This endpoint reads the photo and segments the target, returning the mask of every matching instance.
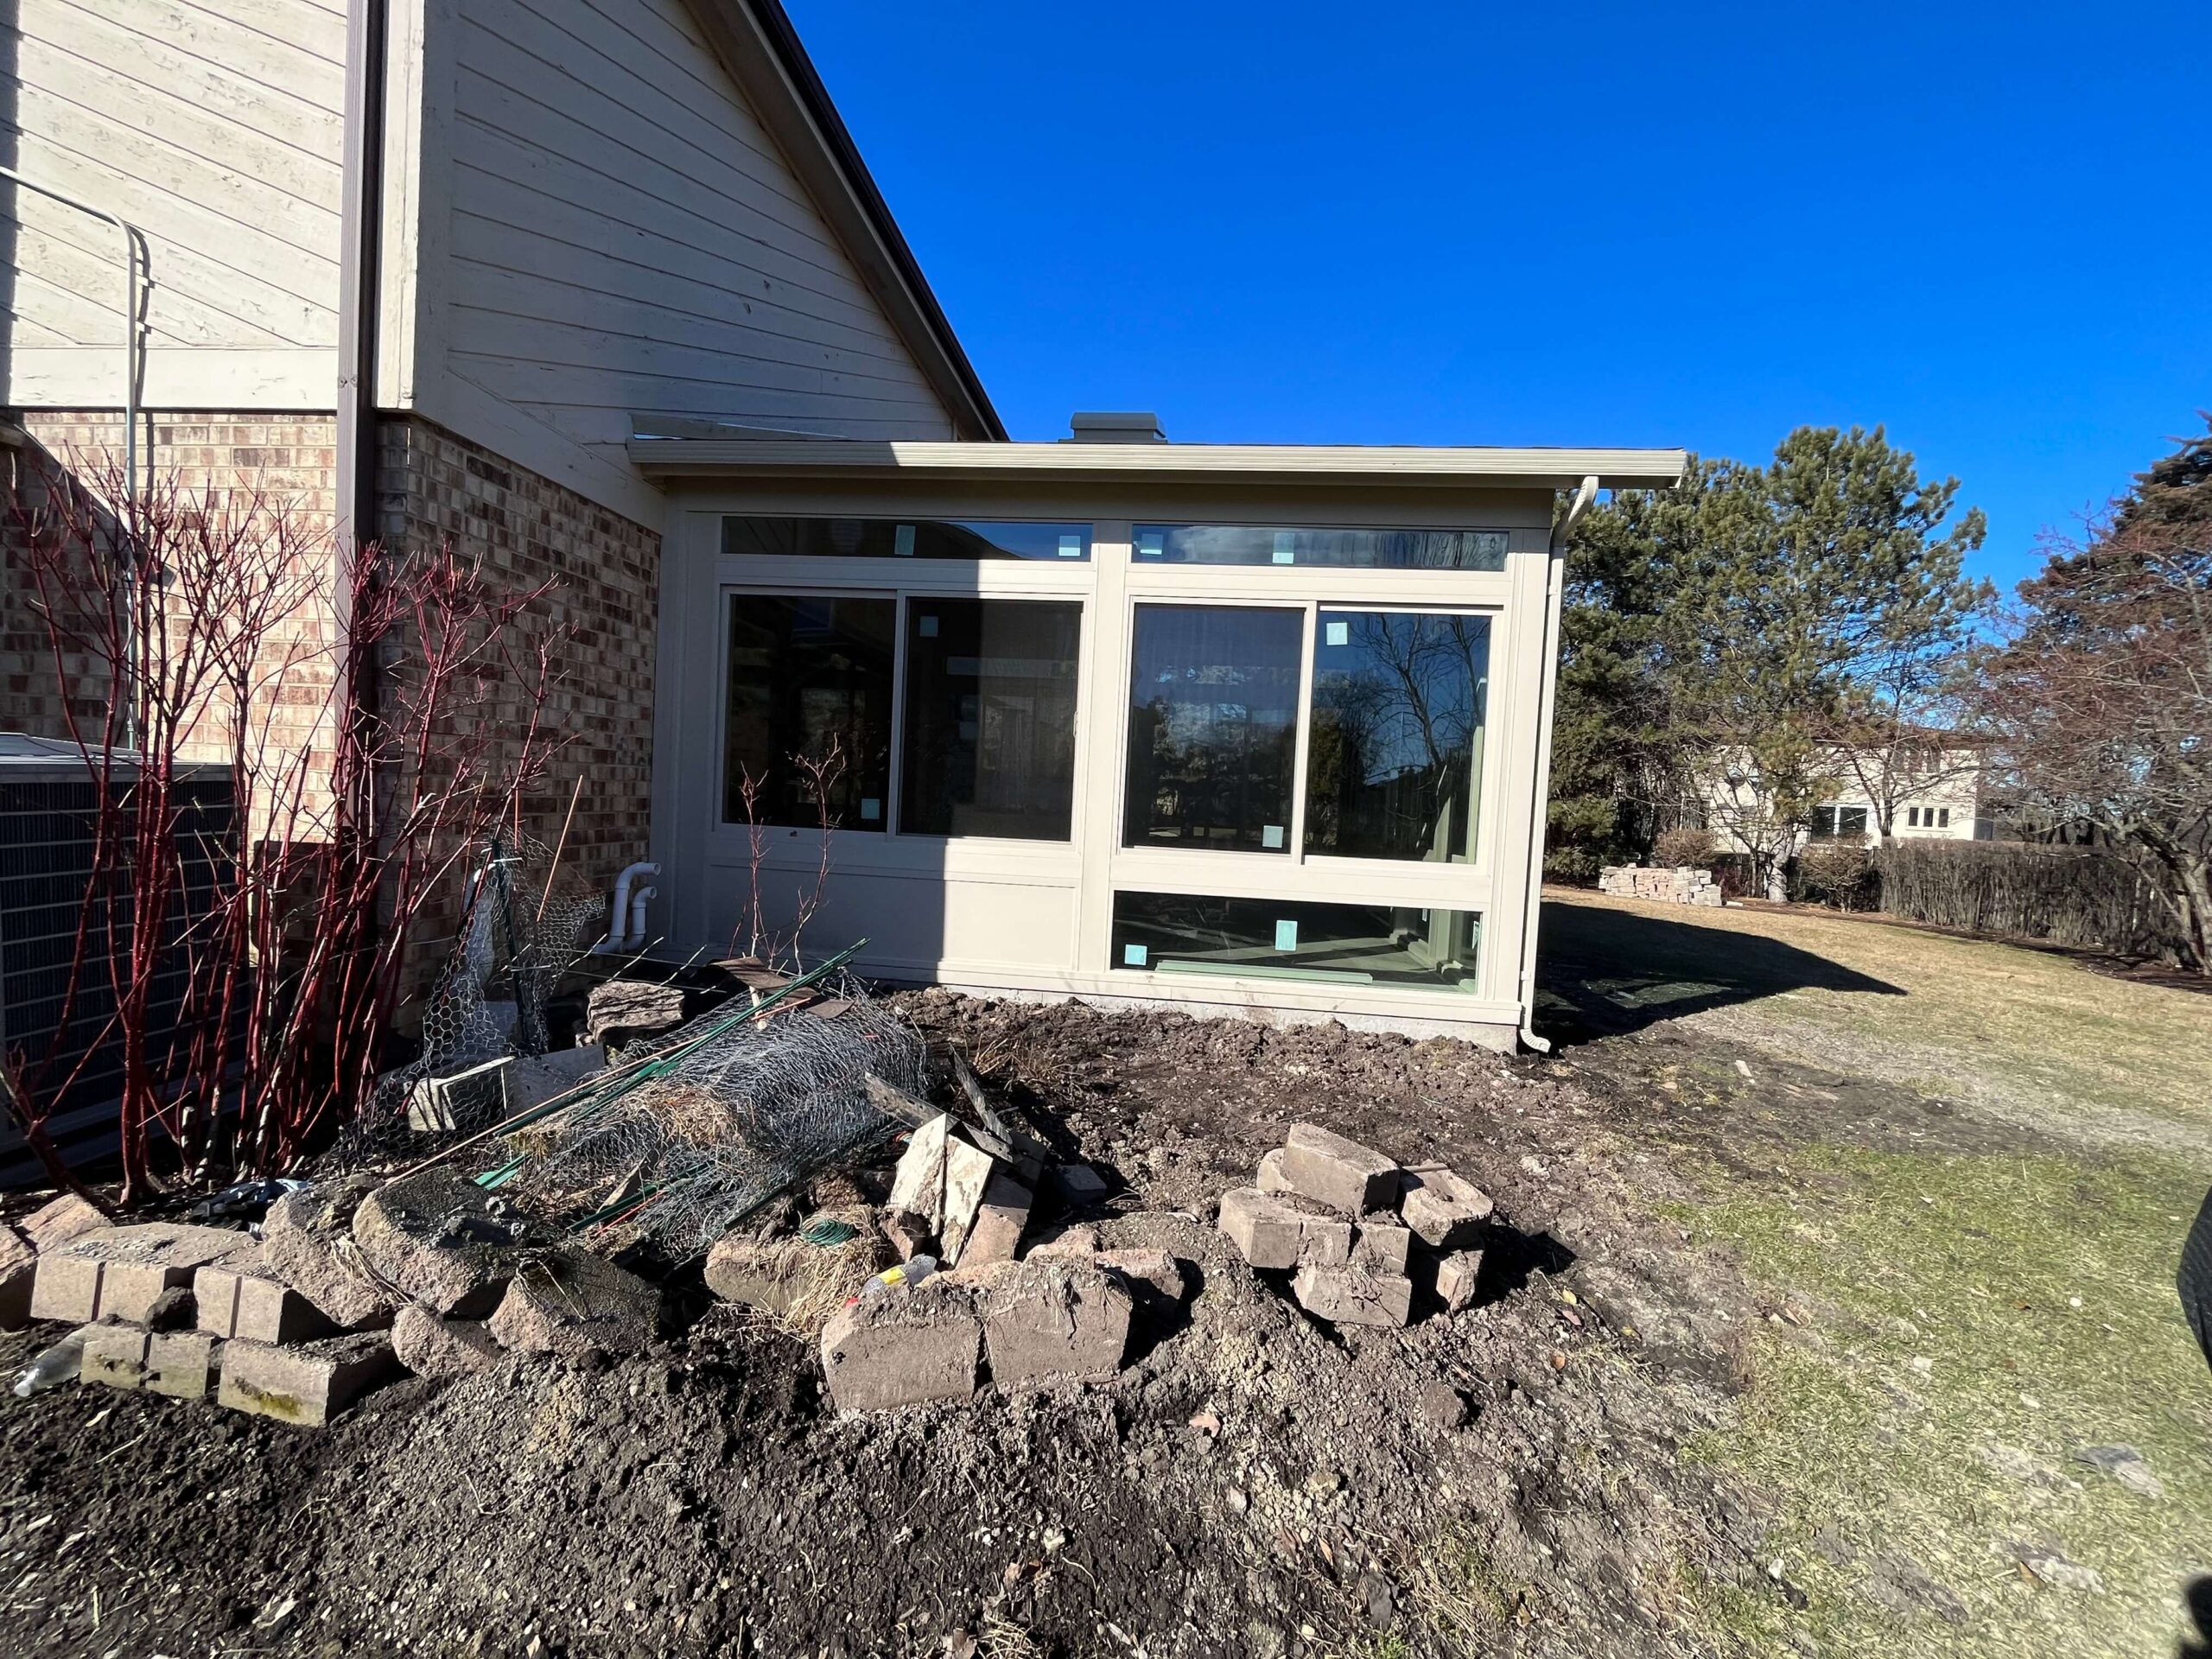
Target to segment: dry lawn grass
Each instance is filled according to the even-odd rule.
[[[2191,1652],[2183,1595],[2212,1566],[2212,1379],[2181,1317],[2173,1280],[2182,1242],[2212,1176],[2212,995],[2112,978],[2062,956],[1815,914],[1707,911],[1554,893],[1560,950],[1575,957],[1579,1006],[1617,1008],[1630,1027],[1681,1010],[1667,1028],[1707,1031],[1845,1077],[1874,1077],[2023,1132],[1959,1140],[1988,1150],[1927,1154],[1863,1143],[1804,1118],[1770,1169],[1679,1152],[1703,1200],[1661,1206],[1692,1240],[1731,1255],[1774,1302],[1823,1310],[1810,1331],[1775,1325],[1757,1342],[1753,1382],[1730,1425],[1687,1449],[1774,1497],[1773,1563],[1808,1599],[1796,1617],[1754,1598],[1713,1593],[1704,1610],[1713,1650],[1881,1656],[2106,1655]],[[2139,1452],[2156,1489],[2126,1485],[2081,1454],[2119,1445]],[[2021,1563],[2044,1550],[2078,1566],[2056,1583]],[[1943,1593],[1899,1597],[1898,1583],[1942,1586]]]
[[[1966,1103],[2036,1128],[2101,1144],[2131,1144],[2197,1156],[2212,1168],[2212,995],[2113,978],[2063,956],[1814,912],[1690,909],[1551,889],[1548,902],[1584,910],[1619,912],[1676,924],[1688,943],[1662,964],[1695,983],[1726,987],[1741,970],[1726,950],[1730,935],[1776,943],[1888,988],[1748,983],[1746,997],[1689,1015],[1689,1024],[1850,1074],[1869,1076]]]

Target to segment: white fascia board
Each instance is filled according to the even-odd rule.
[[[1466,448],[1255,445],[1023,443],[639,437],[628,444],[629,458],[646,476],[663,479],[769,478],[1109,480],[1154,482],[1235,477],[1319,483],[1367,482],[1418,487],[1571,488],[1593,474],[1604,488],[1665,488],[1680,481],[1688,457],[1681,449]]]

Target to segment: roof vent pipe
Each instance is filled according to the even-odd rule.
[[[1071,416],[1071,436],[1062,442],[1109,444],[1163,443],[1168,441],[1156,414],[1149,411],[1077,411]]]

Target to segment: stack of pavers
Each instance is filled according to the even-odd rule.
[[[82,1326],[81,1381],[204,1400],[304,1426],[319,1426],[369,1389],[402,1373],[450,1376],[490,1365],[503,1350],[580,1360],[640,1352],[654,1337],[661,1299],[657,1287],[588,1251],[536,1236],[494,1196],[454,1173],[432,1168],[386,1182],[364,1174],[317,1183],[270,1205],[258,1240],[241,1230],[164,1222],[116,1226],[77,1198],[57,1200],[31,1223],[53,1216],[36,1259],[27,1316]]]
[[[1726,902],[1712,870],[1691,867],[1663,868],[1625,866],[1602,868],[1598,889],[1605,894],[1720,908]]]
[[[1314,1124],[1294,1125],[1284,1146],[1262,1159],[1255,1187],[1231,1189],[1220,1201],[1219,1225],[1254,1268],[1293,1271],[1292,1293],[1307,1312],[1334,1323],[1401,1327],[1410,1321],[1417,1292],[1432,1290],[1446,1311],[1458,1311],[1472,1302],[1481,1267],[1483,1236],[1494,1208],[1487,1195],[1440,1164],[1402,1167],[1385,1155]]]

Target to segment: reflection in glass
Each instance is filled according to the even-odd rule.
[[[1344,612],[1323,609],[1318,619],[1307,780],[1306,845],[1310,853],[1360,858],[1471,861],[1476,848],[1476,786],[1482,767],[1489,624],[1484,618],[1407,612]]]
[[[1223,976],[1474,993],[1481,917],[1471,912],[1121,892],[1115,894],[1111,965],[1116,968],[1177,975]]]
[[[999,521],[949,521],[728,516],[722,519],[722,550],[725,555],[786,559],[793,557],[864,557],[979,560],[1089,560],[1092,526],[1084,523]]]
[[[1503,571],[1508,550],[1506,532],[1491,531],[1285,528],[1257,526],[1140,524],[1133,526],[1133,556],[1137,563],[1338,567]]]
[[[1071,830],[1077,677],[1082,608],[1079,603],[915,597],[909,598],[905,747],[902,753],[902,833],[1067,840]]]
[[[754,822],[810,828],[821,820],[810,781],[793,757],[820,760],[837,748],[844,770],[829,791],[829,806],[836,828],[879,831],[887,829],[895,602],[890,599],[733,594],[730,602],[729,660],[724,766],[724,821],[745,822],[744,781],[748,773],[758,784]]]
[[[1141,605],[1136,607],[1124,836],[1125,845],[1287,852],[1304,617],[1288,609]]]

